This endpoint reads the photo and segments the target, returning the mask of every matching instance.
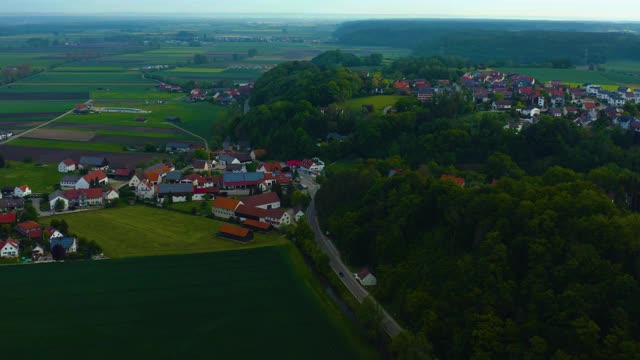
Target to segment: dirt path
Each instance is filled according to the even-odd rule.
[[[209,149],[207,141],[202,137],[192,132],[178,126],[174,124],[170,123],[168,123],[172,126],[190,135],[202,140],[205,146],[205,150],[206,150],[208,154],[209,150]]]

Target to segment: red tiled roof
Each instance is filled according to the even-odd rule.
[[[193,182],[198,181],[196,182],[201,183],[205,182],[206,179],[201,175],[194,173],[183,178],[183,180],[185,180]]]
[[[27,191],[29,188],[29,186],[27,185],[22,185],[24,186],[20,186],[19,189],[23,192]]]
[[[13,247],[18,248],[18,243],[12,238],[8,238],[4,241],[0,242],[0,250],[4,248],[7,244],[11,244]]]
[[[91,199],[102,198],[103,194],[101,188],[92,188],[88,189],[68,190],[63,192],[64,197],[70,200],[74,200],[78,199],[81,195],[85,195],[87,198]]]
[[[193,189],[195,191],[193,192],[195,195],[200,194],[205,194],[209,193],[210,194],[214,194],[219,192],[219,189],[216,187],[206,187],[208,188],[202,187],[197,187]]]
[[[63,160],[63,162],[66,166],[70,166],[75,165],[75,161],[71,159],[67,159]]]
[[[107,175],[101,170],[97,170],[89,173],[84,176],[83,175],[83,179],[89,183],[91,183],[92,180],[96,179],[99,181],[101,181],[107,178]]]
[[[282,170],[282,165],[278,162],[273,162],[271,163],[264,163],[260,166],[263,167],[264,167],[265,171],[269,173],[270,173]]]
[[[234,211],[241,203],[239,200],[234,199],[226,197],[219,196],[214,200],[213,205],[213,207],[218,208]]]
[[[266,217],[273,219],[281,219],[286,212],[284,209],[280,208],[274,208],[270,209],[267,209],[266,212],[267,216]]]
[[[26,221],[17,225],[20,229],[25,230],[39,229],[41,226],[41,225],[33,221]]]
[[[292,167],[296,166],[298,167],[302,165],[302,161],[296,160],[290,160],[286,162],[286,165]]]
[[[367,277],[370,273],[371,274],[368,268],[362,268],[358,273],[358,277],[361,281],[362,280]]]
[[[16,221],[17,220],[17,216],[15,212],[9,212],[11,213],[1,214],[0,215],[0,224],[10,224]]]
[[[117,169],[114,173],[115,176],[119,176],[128,177],[130,173],[130,170],[128,169]]]
[[[254,149],[253,152],[255,157],[257,158],[265,155],[266,154],[266,150],[264,149]]]
[[[259,218],[264,218],[268,216],[269,215],[268,211],[264,209],[251,206],[241,205],[239,205],[235,211],[237,215],[246,215]]]
[[[221,233],[230,235],[238,237],[245,237],[249,235],[251,230],[244,228],[225,223],[220,227],[219,232]]]
[[[269,230],[271,226],[271,225],[264,222],[258,221],[251,219],[246,219],[243,223],[243,225],[263,230]]]
[[[456,183],[460,186],[464,186],[465,180],[464,178],[458,177],[453,175],[445,174],[441,176],[441,179],[450,180],[454,181]]]
[[[277,193],[273,192],[269,192],[261,194],[250,196],[242,199],[243,203],[248,206],[253,206],[255,207],[274,203],[278,202],[279,204],[280,200],[278,196]]]

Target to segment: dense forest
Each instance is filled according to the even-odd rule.
[[[615,59],[640,59],[640,36],[636,35],[638,30],[638,25],[633,23],[597,23],[522,21],[422,20],[377,20],[348,22],[339,27],[333,36],[340,42],[355,45],[370,45],[404,47],[414,49],[417,55],[450,55],[463,57],[477,63],[509,64],[542,63],[555,59],[568,59],[574,64],[586,64],[601,63]]]
[[[251,111],[234,122],[231,130],[236,137],[247,136],[257,145],[269,147],[271,156],[285,158],[317,155],[336,166],[329,166],[316,200],[321,222],[354,269],[367,265],[380,280],[373,294],[402,322],[409,332],[393,341],[392,350],[397,358],[474,358],[632,359],[640,353],[640,314],[635,305],[640,299],[640,191],[640,152],[637,135],[617,128],[612,130],[603,119],[590,128],[582,128],[565,119],[546,117],[518,132],[505,128],[510,114],[475,111],[467,93],[459,92],[437,94],[430,103],[421,104],[413,97],[402,97],[396,105],[397,112],[384,115],[379,111],[343,110],[338,98],[326,91],[327,85],[341,80],[342,99],[366,95],[379,79],[375,76],[365,77],[345,67],[344,56],[326,55],[324,64],[297,62],[278,66],[257,83],[259,97]],[[380,68],[383,76],[455,79],[468,63],[456,57],[408,58]],[[325,141],[330,131],[345,135],[344,141]],[[447,174],[464,178],[464,187],[440,176]],[[314,85],[303,91],[304,83]]]

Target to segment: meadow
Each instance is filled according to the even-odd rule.
[[[11,161],[7,161],[8,165],[0,169],[0,187],[7,186],[20,186],[26,184],[30,186],[33,192],[40,193],[51,193],[54,189],[54,185],[59,183],[61,176],[57,169],[57,164],[40,164]]]
[[[351,99],[341,104],[348,109],[353,110],[357,110],[361,109],[364,105],[374,105],[374,112],[378,113],[383,111],[386,107],[395,105],[399,99],[403,98],[403,96],[393,95],[376,95],[378,96],[373,96],[358,98]]]
[[[188,255],[61,263],[30,266],[0,266],[0,274],[5,280],[2,300],[12,305],[0,324],[0,332],[11,335],[12,340],[3,344],[3,356],[10,358],[32,357],[34,343],[46,351],[48,358],[137,359],[143,358],[178,359],[252,359],[261,358],[298,359],[337,359],[376,358],[375,353],[367,347],[306,269],[299,256],[291,246],[279,246],[250,250]],[[131,230],[127,238],[145,235]]]
[[[71,214],[59,215],[53,218],[64,219],[69,225],[72,233],[94,240],[101,245],[106,255],[113,258],[140,256],[166,255],[235,250],[287,244],[287,240],[276,233],[266,234],[255,234],[253,241],[247,245],[220,238],[215,235],[223,223],[219,221],[172,211],[143,206],[136,206],[124,205],[117,208]],[[202,202],[193,202],[193,206],[200,207]]]

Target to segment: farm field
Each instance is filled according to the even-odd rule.
[[[97,359],[116,359],[164,358],[187,359],[216,358],[253,359],[266,356],[287,359],[376,359],[376,354],[366,346],[305,268],[299,255],[288,245],[250,250],[202,254],[49,264],[33,266],[6,266],[0,268],[0,273],[6,280],[2,298],[12,305],[12,310],[5,315],[0,325],[0,332],[11,334],[14,341],[3,344],[3,355],[12,358],[23,358],[31,345],[36,342],[56,358],[74,358],[81,354]],[[69,346],[69,339],[73,339],[73,346]]]
[[[153,161],[160,161],[164,156],[164,154],[136,152],[110,152],[100,151],[91,146],[89,150],[61,148],[44,148],[41,146],[20,146],[15,144],[21,138],[7,144],[0,145],[0,152],[5,158],[5,160],[18,161],[22,161],[26,158],[31,158],[33,162],[58,164],[61,161],[66,158],[78,159],[83,156],[89,156],[106,157],[110,162],[113,167],[132,168],[143,166]],[[39,141],[36,139],[24,139],[24,141]],[[42,142],[48,140],[38,140]]]
[[[56,149],[83,150],[87,150],[105,152],[126,152],[121,144],[109,144],[77,141],[59,140],[32,139],[23,137],[14,140],[8,143],[9,146],[33,147],[37,148]]]
[[[123,83],[136,85],[143,84],[149,84],[154,85],[153,81],[143,78],[141,73],[137,72],[61,72],[49,71],[28,78],[19,82],[24,83],[67,84],[73,85],[76,84],[85,84],[89,83],[122,85]]]
[[[345,107],[352,110],[357,110],[361,108],[365,105],[374,105],[374,112],[382,112],[386,107],[395,105],[399,99],[403,98],[403,96],[395,95],[376,95],[378,96],[373,96],[358,98],[351,99],[345,102],[343,105]]]
[[[640,76],[631,76],[625,73],[609,71],[594,71],[575,69],[560,69],[538,68],[497,68],[496,70],[504,72],[512,72],[521,74],[531,76],[543,82],[547,82],[553,80],[559,80],[564,82],[582,84],[587,83],[607,85],[627,85],[640,84]]]
[[[160,209],[143,206],[128,206],[123,207],[79,213],[54,216],[59,219],[65,219],[73,232],[80,236],[89,238],[101,245],[106,255],[113,258],[137,256],[148,256],[182,254],[245,249],[259,247],[281,245],[288,243],[286,239],[274,233],[268,234],[255,234],[253,241],[247,245],[219,238],[215,234],[223,222],[206,218]],[[199,207],[202,202],[193,202],[193,206]]]
[[[27,184],[31,187],[33,192],[38,193],[51,193],[54,189],[54,184],[58,184],[62,175],[57,170],[57,163],[37,165],[34,163],[27,163],[14,161],[10,161],[8,167],[0,168],[0,187],[7,186],[19,186]],[[4,154],[1,150],[0,154]]]

